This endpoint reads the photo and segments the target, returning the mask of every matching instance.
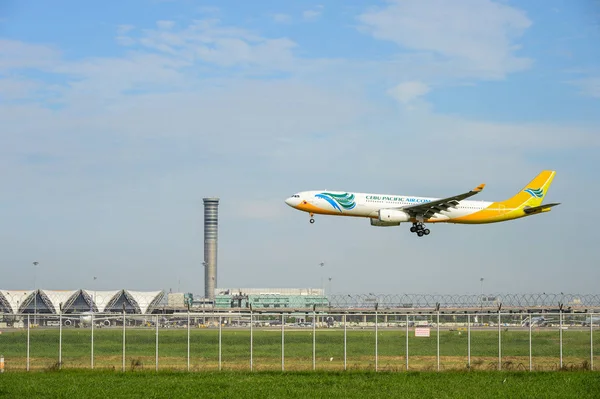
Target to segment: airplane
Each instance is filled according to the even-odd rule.
[[[495,202],[465,200],[482,191],[486,184],[482,184],[467,192],[442,199],[434,198],[399,195],[375,194],[320,190],[299,192],[285,199],[286,204],[296,209],[310,214],[310,224],[315,223],[314,214],[361,217],[369,218],[373,227],[397,226],[402,223],[411,222],[410,231],[420,237],[430,235],[430,229],[426,228],[425,223],[483,224],[506,221],[547,212],[561,203],[541,204],[555,176],[555,171],[545,170],[540,173],[526,186],[513,197],[505,201]]]
[[[600,316],[587,316],[584,322],[582,322],[582,326],[590,326],[591,322],[592,323],[595,325],[600,325]]]
[[[63,325],[69,327],[69,326],[84,327],[91,327],[92,321],[92,317],[93,315],[94,324],[100,326],[109,327],[111,324],[111,316],[105,316],[95,315],[95,313],[90,311],[86,311],[78,314],[68,314],[62,316],[63,321]]]
[[[531,317],[531,319],[528,318],[524,320],[521,324],[522,327],[527,327],[531,324],[532,328],[534,326],[539,326],[543,327],[548,326],[549,322],[550,323],[558,322],[554,319],[548,319],[543,316],[540,316],[536,317]]]

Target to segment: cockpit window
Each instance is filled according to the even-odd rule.
[[[299,198],[301,197],[297,194],[295,194],[291,196],[293,197],[291,198]]]

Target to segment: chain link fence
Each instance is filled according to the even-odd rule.
[[[203,312],[141,315],[106,313],[39,315],[25,314],[3,315],[0,322],[0,355],[4,360],[4,371],[76,368],[109,369],[125,371],[148,370],[183,370],[192,371],[215,370],[346,370],[355,369],[381,371],[477,369],[510,370],[546,370],[579,369],[593,370],[599,359],[594,349],[600,347],[600,335],[597,331],[600,320],[600,314],[560,312],[530,313],[494,312],[445,314],[437,311],[416,313],[376,310],[355,313],[315,310],[302,312]]]
[[[533,293],[525,294],[470,294],[466,295],[438,294],[353,294],[335,294],[328,297],[331,308],[374,308],[376,303],[381,308],[393,309],[402,308],[436,308],[437,304],[442,308],[497,308],[500,303],[506,308],[559,307],[559,303],[574,308],[600,308],[600,295],[596,294]]]

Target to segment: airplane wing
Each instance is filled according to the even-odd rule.
[[[461,200],[468,198],[482,191],[486,184],[482,184],[468,192],[454,196],[429,202],[416,204],[401,208],[404,211],[413,217],[423,216],[423,219],[427,219],[432,217],[437,213],[447,210],[450,208],[455,208]]]

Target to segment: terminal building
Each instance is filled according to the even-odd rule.
[[[250,308],[257,309],[280,308],[290,308],[294,309],[318,307],[329,306],[328,298],[326,297],[323,289],[303,288],[218,288],[215,291],[215,300],[214,304],[215,308]]]
[[[94,312],[102,313],[125,312],[129,314],[149,314],[156,310],[164,296],[164,291],[154,291],[148,292],[123,289],[107,291],[79,289],[75,290],[52,290],[39,289],[35,290],[0,290],[0,313],[17,314],[29,313],[42,314],[48,314]]]

